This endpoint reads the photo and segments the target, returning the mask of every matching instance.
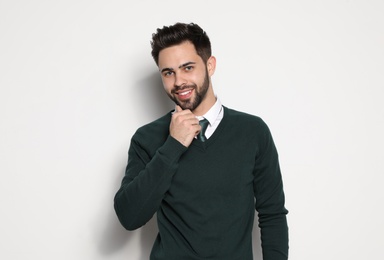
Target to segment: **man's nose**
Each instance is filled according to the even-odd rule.
[[[187,82],[187,80],[182,75],[178,74],[176,74],[175,77],[175,83],[174,81],[175,86],[182,86],[186,84]]]

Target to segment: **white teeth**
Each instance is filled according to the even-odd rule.
[[[191,92],[190,90],[188,91],[179,93],[179,95],[186,95]]]

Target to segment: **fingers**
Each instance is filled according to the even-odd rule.
[[[175,112],[173,113],[170,125],[170,135],[180,142],[185,146],[188,147],[196,135],[201,129],[201,126],[199,125],[199,121],[191,111],[187,109],[183,111],[180,106],[176,106]]]
[[[181,112],[177,112],[172,115],[172,121],[178,124],[181,124],[186,126],[189,125],[199,125],[199,121],[191,111],[187,110],[182,110]]]

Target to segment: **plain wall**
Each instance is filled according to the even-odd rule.
[[[0,259],[54,259],[58,260],[147,259],[156,233],[156,222],[152,220],[138,231],[125,231],[118,222],[113,209],[113,198],[123,176],[130,139],[136,129],[169,111],[173,106],[164,93],[156,67],[150,55],[150,38],[156,28],[179,22],[196,22],[206,30],[211,39],[218,67],[213,78],[214,89],[224,105],[262,117],[270,127],[278,148],[286,193],[290,234],[290,260],[384,259],[383,160],[384,134],[384,4],[383,0],[263,1],[165,1],[80,0],[52,1],[0,0],[0,248]],[[255,259],[261,260],[258,231],[255,227]]]

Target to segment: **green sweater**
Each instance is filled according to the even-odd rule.
[[[258,213],[264,260],[280,260],[288,258],[288,232],[283,187],[276,148],[267,125],[258,117],[243,113],[224,107],[224,117],[213,135],[205,143],[195,139],[188,149],[169,135],[170,113],[149,124],[139,128],[132,138],[128,156],[128,162],[121,186],[115,197],[115,210],[122,225],[129,230],[137,229],[149,221],[156,212],[159,232],[151,253],[151,260],[182,260],[187,259],[252,260],[252,231],[255,209]]]

